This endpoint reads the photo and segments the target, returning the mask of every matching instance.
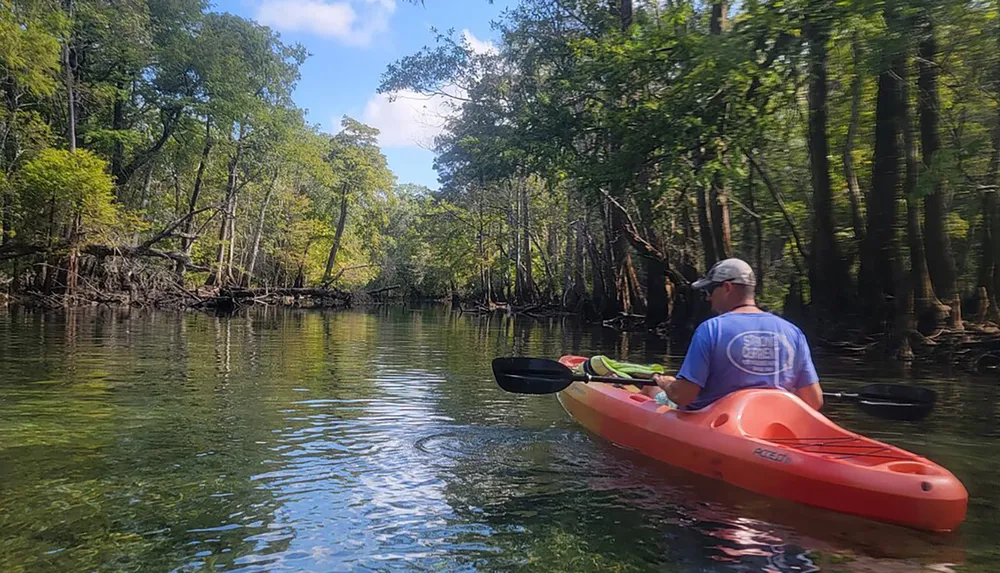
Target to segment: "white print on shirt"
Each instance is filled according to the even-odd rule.
[[[782,372],[793,369],[794,348],[790,342],[783,334],[771,331],[745,331],[735,336],[727,346],[727,356],[733,366],[749,374],[767,376],[776,376]]]

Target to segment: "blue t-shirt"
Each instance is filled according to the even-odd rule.
[[[819,380],[805,336],[798,327],[772,313],[735,313],[731,312],[707,320],[697,328],[678,376],[699,386],[702,390],[696,400],[683,409],[690,410],[702,408],[734,391],[749,388],[779,388],[792,391],[817,383]]]

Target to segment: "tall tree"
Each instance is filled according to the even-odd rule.
[[[849,303],[847,294],[850,281],[847,266],[837,242],[829,158],[829,147],[827,131],[828,53],[827,47],[830,40],[831,9],[828,3],[811,3],[804,28],[809,53],[808,124],[808,141],[813,197],[813,236],[811,254],[809,261],[810,284],[814,302],[832,316],[840,316],[848,307]]]
[[[867,231],[859,274],[859,296],[864,300],[867,315],[877,320],[886,318],[886,304],[897,291],[899,257],[896,227],[897,207],[901,192],[901,170],[904,150],[903,133],[906,101],[903,82],[906,75],[906,51],[900,34],[901,22],[899,0],[888,0],[885,5],[884,14],[888,29],[878,69],[875,126],[875,135],[871,190],[869,195]]]
[[[732,253],[732,243],[729,198],[729,191],[725,181],[720,172],[722,168],[720,164],[724,162],[725,149],[717,148],[712,151],[713,157],[712,161],[717,164],[714,169],[709,188],[709,192],[711,212],[711,224],[715,255],[720,259],[728,258]],[[711,6],[710,34],[715,37],[721,36],[726,29],[727,1],[714,1]],[[720,112],[720,117],[716,117],[715,121],[724,128],[725,124]]]
[[[341,247],[350,207],[370,196],[388,191],[394,183],[392,174],[388,168],[386,159],[379,149],[377,142],[378,130],[363,124],[346,116],[342,121],[342,130],[332,140],[328,160],[340,176],[333,199],[336,206],[335,217],[335,230],[323,274],[323,282],[328,283],[332,277],[333,270]]]
[[[936,29],[930,6],[926,6],[920,19],[921,25],[917,57],[918,73],[918,99],[922,156],[924,174],[932,181],[932,187],[924,199],[924,237],[929,275],[935,291],[950,307],[949,328],[961,329],[961,298],[957,290],[955,263],[950,237],[947,231],[947,178],[944,174],[944,169],[939,165],[941,145],[939,130],[940,119],[939,68]]]

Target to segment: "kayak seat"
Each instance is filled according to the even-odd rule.
[[[799,439],[832,438],[848,436],[852,434],[836,426],[797,397],[783,390],[759,391],[737,392],[722,400],[733,399],[735,403],[725,409],[737,418],[739,431],[745,436],[778,443],[786,443]]]

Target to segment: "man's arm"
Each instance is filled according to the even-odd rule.
[[[821,387],[818,382],[797,388],[794,393],[811,407],[818,411],[822,408],[824,401]]]
[[[704,322],[696,329],[677,377],[662,375],[654,376],[654,381],[664,390],[671,401],[681,407],[685,407],[695,401],[702,390],[709,376],[710,362],[710,352],[712,345],[713,337],[710,331],[710,322]]]
[[[799,349],[800,369],[794,392],[800,398],[815,410],[819,411],[824,403],[821,387],[819,383],[819,379],[805,335],[799,329]]]
[[[696,400],[702,389],[701,387],[684,379],[680,378],[673,381],[667,390],[667,394],[670,399],[679,406],[683,407],[687,406]]]
[[[702,388],[695,384],[684,379],[666,375],[655,375],[654,380],[658,386],[664,390],[670,400],[679,406],[683,407],[688,405],[696,400]]]

